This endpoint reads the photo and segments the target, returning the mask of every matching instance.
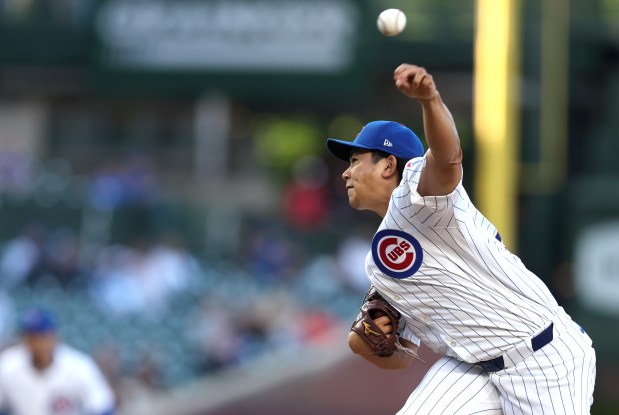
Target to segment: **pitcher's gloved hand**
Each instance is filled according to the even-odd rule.
[[[398,338],[398,326],[401,314],[383,298],[372,285],[367,293],[361,306],[360,314],[352,325],[351,329],[366,341],[372,348],[374,354],[383,357],[391,356],[397,348]],[[375,320],[385,315],[390,321],[386,326],[392,326],[389,333],[384,332]]]

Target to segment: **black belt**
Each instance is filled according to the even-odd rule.
[[[534,352],[540,349],[549,343],[553,340],[553,322],[547,328],[531,339],[531,343],[533,351]],[[490,360],[484,361],[477,363],[487,372],[494,372],[502,370],[505,368],[504,359],[502,355],[498,357]]]

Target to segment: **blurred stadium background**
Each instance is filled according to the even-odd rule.
[[[349,209],[339,176],[344,166],[326,155],[325,137],[350,138],[366,121],[393,118],[421,132],[420,110],[394,90],[390,72],[403,61],[429,68],[457,121],[465,154],[465,185],[478,197],[490,198],[497,189],[480,187],[474,178],[481,161],[474,125],[476,2],[472,0],[296,0],[106,0],[0,0],[0,340],[3,347],[16,341],[15,319],[27,305],[43,304],[57,312],[64,340],[94,355],[117,392],[122,414],[388,414],[398,410],[426,368],[396,373],[382,372],[349,355],[344,338],[367,285],[361,263],[378,218]],[[549,285],[561,303],[589,332],[599,355],[594,414],[618,413],[619,409],[619,152],[619,0],[504,0],[514,8],[517,102],[516,153],[512,249]],[[401,36],[381,38],[374,24],[379,10],[393,7],[406,11],[409,25]],[[436,356],[424,349],[428,366]]]

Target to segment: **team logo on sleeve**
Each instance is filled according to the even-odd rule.
[[[420,268],[423,258],[423,254],[420,243],[412,236],[402,231],[388,229],[377,232],[372,241],[372,254],[374,261],[380,270],[385,274],[390,277],[398,279],[402,279],[410,277]]]

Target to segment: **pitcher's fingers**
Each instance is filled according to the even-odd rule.
[[[416,89],[418,89],[422,84],[428,75],[425,71],[418,71],[420,72],[415,73],[411,81],[411,86]]]
[[[391,320],[388,316],[384,315],[373,320],[379,325],[384,325],[391,324]]]
[[[412,82],[418,72],[416,67],[414,68],[408,68],[400,72],[395,78],[397,86],[401,86],[407,88],[407,89],[413,86]]]
[[[426,88],[431,87],[433,83],[433,79],[431,75],[427,74],[424,78],[422,82],[421,81],[421,86]]]
[[[394,79],[396,78],[404,72],[404,71],[413,69],[414,68],[417,66],[405,63],[400,65],[394,70]]]
[[[405,78],[401,78],[397,79],[395,83],[397,88],[403,91],[407,90],[410,88],[410,84],[408,79],[404,77]]]
[[[415,65],[411,65],[405,64],[406,65],[401,65],[394,73],[394,79],[401,78],[406,78],[410,79],[416,74],[421,71],[425,72],[425,69]]]

